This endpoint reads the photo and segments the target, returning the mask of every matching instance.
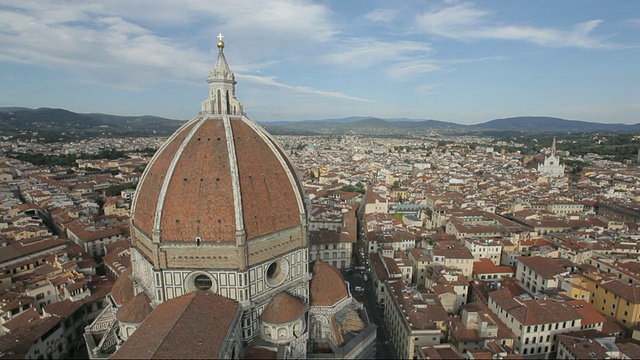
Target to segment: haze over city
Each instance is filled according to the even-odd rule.
[[[242,87],[237,90],[250,116],[257,121],[317,119],[358,115],[434,119],[470,124],[508,116],[542,115],[607,123],[638,123],[640,73],[637,68],[640,58],[637,39],[640,31],[640,2],[567,1],[488,1],[478,2],[456,1],[273,1],[212,2],[122,1],[99,2],[0,1],[0,18],[5,27],[0,33],[0,106],[58,107],[80,112],[99,112],[123,115],[149,114],[185,120],[195,115],[207,87],[202,75],[210,69],[217,55],[216,35],[223,33],[228,47],[224,50]]]

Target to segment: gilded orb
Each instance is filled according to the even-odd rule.
[[[224,47],[224,42],[220,40],[220,41],[217,42],[217,47],[222,50]]]

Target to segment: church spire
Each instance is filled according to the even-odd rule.
[[[551,155],[555,156],[555,155],[557,151],[556,141],[556,137],[554,136],[552,145],[551,150]]]
[[[225,114],[232,115],[242,115],[242,104],[236,99],[235,92],[235,87],[236,83],[234,74],[231,70],[224,55],[223,49],[226,46],[222,40],[224,37],[221,33],[217,36],[218,40],[217,45],[219,51],[217,59],[212,69],[210,70],[208,79],[209,87],[209,96],[202,104],[202,114],[215,115]]]
[[[216,80],[221,81],[232,81],[235,86],[235,78],[233,73],[230,69],[224,54],[223,50],[225,45],[222,39],[225,37],[220,33],[217,37],[218,39],[217,46],[219,50],[218,56],[215,64],[209,75],[209,83]]]

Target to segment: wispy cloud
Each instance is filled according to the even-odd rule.
[[[418,93],[425,95],[431,95],[439,93],[435,90],[444,85],[444,83],[434,83],[432,84],[421,84],[416,87],[415,91]]]
[[[491,39],[502,40],[524,41],[550,47],[570,47],[588,49],[610,49],[621,48],[623,45],[608,42],[606,38],[593,35],[594,30],[604,21],[600,19],[595,19],[575,24],[569,29],[561,29],[549,27],[539,27],[527,25],[509,24],[503,24],[492,20],[494,12],[476,7],[470,3],[462,3],[425,12],[416,16],[417,29],[423,32],[464,41],[477,40],[487,40]]]
[[[640,27],[640,18],[633,18],[625,21],[627,23],[633,25],[631,26],[636,26]]]
[[[237,77],[242,79],[243,81],[252,82],[258,84],[288,90],[297,93],[305,94],[324,97],[341,99],[346,100],[371,103],[375,101],[367,99],[352,96],[339,92],[326,91],[304,86],[300,86],[290,85],[279,82],[273,77],[242,74],[237,74]]]
[[[423,55],[431,51],[431,47],[426,43],[411,41],[400,41],[390,42],[367,38],[351,38],[343,41],[335,52],[324,55],[319,60],[320,62],[334,65],[363,68],[382,63],[391,63],[406,59],[415,56]]]
[[[399,13],[397,9],[391,9],[387,8],[385,9],[375,9],[369,12],[364,16],[367,20],[375,22],[384,22],[386,23],[394,21],[398,14]]]
[[[431,60],[412,60],[398,63],[393,65],[387,70],[386,74],[388,78],[395,79],[412,79],[422,74],[437,71],[442,68]]]
[[[211,65],[213,54],[202,46],[202,38],[193,40],[205,33],[193,24],[209,25],[213,21],[220,30],[237,31],[237,38],[246,37],[248,46],[236,49],[244,63],[236,63],[236,69],[256,70],[274,64],[274,60],[265,60],[262,55],[274,49],[285,49],[292,44],[308,44],[312,41],[323,42],[336,33],[331,22],[331,11],[324,6],[304,1],[273,0],[268,2],[249,0],[236,3],[187,0],[179,3],[171,1],[140,1],[116,0],[105,2],[68,1],[63,3],[36,0],[15,3],[10,6],[0,6],[0,23],[5,24],[0,31],[0,60],[41,66],[47,68],[66,71],[78,81],[103,84],[126,89],[144,89],[161,81],[190,82],[199,80]],[[181,24],[192,26],[187,37],[183,32],[173,30]],[[213,29],[206,29],[207,35],[211,37],[209,46],[214,48]],[[258,34],[269,34],[271,39],[260,38]],[[260,39],[252,39],[252,35]]]

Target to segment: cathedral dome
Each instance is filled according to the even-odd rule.
[[[238,269],[269,261],[282,254],[307,245],[302,236],[306,231],[306,218],[302,188],[295,169],[275,139],[256,123],[243,114],[241,105],[235,97],[235,81],[220,46],[219,56],[209,76],[209,97],[202,104],[202,112],[178,129],[156,153],[141,177],[132,206],[131,217],[132,244],[156,269],[181,268],[213,268]],[[286,262],[279,262],[281,273],[287,272]],[[216,280],[201,278],[214,288]],[[277,243],[276,247],[266,244],[265,240]]]
[[[220,116],[198,116],[179,129],[166,143],[147,167],[139,186],[132,216],[134,226],[150,238],[157,232],[159,242],[208,242],[235,243],[237,233],[244,231],[248,240],[300,224],[303,200],[295,170],[284,155],[278,144],[256,123],[243,116],[224,118]]]

